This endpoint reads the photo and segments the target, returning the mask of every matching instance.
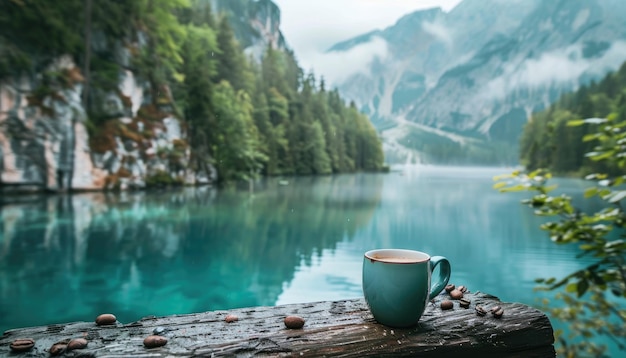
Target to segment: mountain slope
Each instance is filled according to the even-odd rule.
[[[270,0],[210,0],[211,9],[219,13],[225,13],[233,27],[236,36],[241,45],[248,53],[253,55],[256,59],[260,59],[268,46],[283,50],[287,49],[287,45],[280,28],[280,23],[281,15],[280,10],[276,4]]]
[[[465,0],[448,13],[435,8],[406,15],[393,26],[360,38],[345,41],[332,47],[328,52],[348,54],[359,46],[367,46],[366,40],[384,42],[386,52],[374,54],[367,70],[354,73],[338,85],[343,94],[357,102],[383,132],[389,157],[404,160],[410,155],[414,160],[424,162],[473,163],[515,163],[518,138],[523,125],[532,112],[545,108],[563,93],[573,90],[616,69],[626,58],[626,24],[621,20],[626,14],[626,4],[616,0],[578,0],[556,1],[521,0]],[[421,126],[410,126],[406,123],[415,123]],[[454,140],[460,136],[464,141]]]

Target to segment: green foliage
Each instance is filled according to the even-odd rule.
[[[93,101],[119,91],[120,74],[127,70],[132,70],[140,82],[148,83],[150,92],[144,98],[152,103],[140,107],[137,115],[144,120],[157,121],[171,114],[184,118],[191,156],[190,169],[210,173],[212,165],[217,168],[220,180],[245,179],[259,175],[327,174],[363,170],[380,170],[384,168],[381,141],[368,119],[352,106],[346,106],[337,91],[327,91],[322,81],[318,84],[312,73],[305,77],[292,52],[268,47],[261,59],[248,58],[238,40],[248,41],[250,15],[261,11],[256,3],[245,0],[218,1],[219,9],[227,11],[214,18],[210,0],[114,0],[89,2],[80,0],[54,1],[9,0],[0,2],[0,78],[26,73],[39,80],[31,97],[33,101],[43,102],[44,97],[54,95],[54,88],[44,81],[50,76],[39,76],[52,60],[66,54],[76,61],[75,82],[88,77],[86,102],[88,106],[90,134],[109,133],[99,148],[108,150],[114,136],[105,127],[111,114],[101,114],[103,106]],[[186,154],[182,152],[170,153],[170,169],[180,170]],[[129,108],[131,99],[120,96],[125,108]],[[167,181],[160,174],[149,182]]]
[[[150,188],[155,187],[180,186],[183,184],[182,179],[176,178],[172,178],[168,172],[164,171],[158,171],[150,175],[148,175],[146,179],[146,186]]]
[[[213,100],[216,106],[216,138],[212,150],[218,172],[223,180],[247,179],[259,173],[267,157],[260,152],[258,133],[252,118],[252,103],[247,93],[241,90],[236,92],[228,82],[223,81],[216,86]]]
[[[254,78],[247,60],[234,35],[234,33],[227,19],[224,15],[219,22],[217,33],[217,41],[219,50],[216,54],[218,65],[218,69],[216,83],[224,80],[229,82],[236,90],[245,90],[249,93],[253,92]]]
[[[209,166],[213,163],[211,143],[215,142],[213,127],[216,128],[215,111],[212,97],[213,91],[212,79],[216,72],[216,62],[210,53],[217,51],[217,46],[215,32],[208,27],[204,26],[187,26],[187,37],[182,47],[183,64],[180,70],[184,79],[182,83],[173,87],[179,106],[182,110],[189,128],[188,135],[192,150],[191,164],[193,169],[202,171],[206,173],[210,172]]]
[[[289,86],[286,73],[287,67],[287,61],[290,56],[283,56],[280,52],[275,50],[271,47],[268,47],[262,62],[261,69],[261,76],[266,88],[271,89],[273,88],[276,93],[281,93],[288,97],[292,95],[291,90],[297,88],[298,84],[296,80],[296,85],[291,87]]]
[[[604,118],[593,118],[582,120],[572,120],[566,123],[573,128],[588,125],[599,125],[599,131],[585,135],[585,140],[596,142],[596,146],[586,155],[591,161],[604,163],[611,168],[618,168],[620,174],[593,173],[586,176],[587,180],[597,183],[585,191],[585,198],[598,197],[605,203],[599,211],[586,213],[576,209],[568,195],[551,196],[550,192],[555,188],[546,185],[551,176],[548,171],[541,169],[529,173],[517,172],[495,178],[499,182],[494,186],[502,192],[519,191],[529,191],[535,194],[522,202],[534,209],[537,215],[558,218],[540,226],[549,234],[552,241],[560,245],[578,245],[581,256],[592,258],[591,264],[562,278],[542,278],[537,280],[540,290],[559,290],[556,299],[563,302],[564,308],[546,306],[552,316],[568,323],[572,334],[566,337],[560,332],[555,332],[562,352],[566,357],[581,356],[597,357],[606,355],[606,347],[587,339],[596,336],[605,336],[614,341],[620,349],[626,350],[626,309],[623,304],[626,297],[626,242],[625,238],[626,214],[623,205],[626,195],[623,184],[626,180],[626,175],[621,174],[626,166],[626,119],[614,114]],[[583,337],[582,340],[571,340],[575,337]]]
[[[180,23],[184,25],[191,25],[199,27],[205,26],[214,29],[215,27],[215,21],[209,0],[191,0],[191,6],[179,9],[178,14],[178,18]]]
[[[222,14],[218,21],[200,20],[196,16],[183,12],[180,19],[187,23],[187,37],[182,49],[183,65],[179,68],[184,80],[181,86],[176,86],[174,93],[190,128],[191,146],[196,167],[214,164],[218,170],[220,180],[243,179],[259,175],[326,174],[360,170],[382,170],[384,159],[380,139],[368,119],[353,108],[346,107],[336,91],[330,92],[318,87],[315,78],[310,74],[305,80],[292,52],[278,50],[268,47],[260,63],[246,58],[229,23],[230,17]],[[209,12],[206,1],[198,0],[192,4],[191,13]]]
[[[382,170],[384,160],[381,143],[377,133],[366,116],[359,113],[354,106],[346,106],[336,90],[329,92],[324,88],[322,80],[319,86],[313,74],[304,77],[291,52],[282,52],[268,47],[257,73],[257,79],[254,117],[264,144],[262,149],[269,159],[263,173],[270,175],[301,174],[325,174],[347,172],[359,170]]]
[[[0,46],[0,79],[17,72],[26,72],[40,65],[35,59],[47,64],[57,56],[69,53],[76,53],[81,47],[81,8],[82,0],[69,0],[61,2],[54,2],[31,0],[23,0],[21,1],[0,1]]]
[[[329,174],[332,172],[330,159],[326,150],[326,144],[322,127],[320,122],[314,122],[307,131],[310,136],[310,141],[312,161],[312,168],[314,173],[319,174]]]
[[[140,55],[135,58],[139,72],[149,79],[150,84],[152,104],[158,105],[161,96],[166,93],[160,89],[170,81],[177,82],[182,81],[181,76],[177,71],[178,67],[183,61],[180,52],[182,43],[186,35],[184,27],[180,23],[175,15],[180,9],[190,6],[189,0],[139,0],[139,30],[145,31],[147,36],[147,44],[139,48]]]
[[[568,122],[581,118],[604,118],[610,115],[616,116],[621,119],[626,118],[626,63],[617,72],[607,75],[602,81],[581,87],[577,92],[563,95],[557,102],[544,111],[533,115],[532,119],[525,126],[520,142],[520,157],[523,164],[530,169],[547,168],[556,173],[564,173],[605,172],[616,175],[619,171],[609,162],[589,160],[584,154],[592,150],[593,144],[588,140],[595,139],[596,131],[601,130],[601,122],[593,120],[575,122],[577,126],[569,128]]]

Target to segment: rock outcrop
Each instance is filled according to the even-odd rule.
[[[3,186],[51,190],[83,190],[143,188],[149,180],[195,184],[210,182],[211,176],[203,173],[190,173],[183,169],[188,167],[189,149],[184,139],[185,131],[181,121],[172,114],[157,108],[145,100],[146,86],[128,69],[120,73],[118,90],[107,93],[94,92],[92,102],[99,107],[99,115],[107,118],[105,124],[93,133],[88,133],[85,107],[82,101],[83,77],[80,70],[69,57],[63,56],[35,78],[20,77],[3,82],[0,86],[0,146],[3,160],[0,169],[1,182]],[[157,117],[148,118],[150,112]]]
[[[44,188],[49,190],[84,189],[98,189],[103,187],[107,169],[94,166],[90,156],[89,139],[85,125],[86,117],[85,110],[81,102],[82,85],[83,79],[80,71],[69,57],[62,57],[46,69],[45,73],[58,73],[65,79],[66,83],[48,83],[43,91],[40,79],[23,76],[8,80],[0,85],[0,145],[3,163],[0,167],[0,183],[4,185],[23,185],[33,188]]]
[[[270,45],[274,49],[286,50],[287,46],[285,39],[280,29],[280,23],[281,15],[279,7],[272,0],[212,0],[211,5],[213,10],[219,13],[224,12],[231,15],[229,19],[234,29],[236,36],[247,53],[258,60]]]
[[[145,39],[139,33],[134,41],[108,39],[102,32],[93,32],[91,46],[94,56],[105,56],[114,62],[119,71],[112,89],[89,88],[89,101],[84,98],[85,73],[69,56],[60,56],[45,68],[7,78],[0,82],[0,191],[20,189],[57,191],[76,190],[129,189],[161,184],[181,184],[194,185],[215,183],[217,176],[215,168],[209,166],[199,170],[193,168],[185,123],[176,113],[171,91],[167,85],[159,89],[158,98],[153,99],[148,80],[137,73],[132,64],[133,51],[144,45]],[[232,1],[212,0],[214,11],[229,13],[235,34],[248,53],[259,58],[268,45],[278,49],[287,49],[280,29],[280,10],[271,0],[250,0]],[[87,121],[87,113],[94,117]]]

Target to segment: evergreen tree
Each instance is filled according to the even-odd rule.
[[[290,97],[290,90],[287,83],[285,73],[285,67],[283,63],[283,58],[282,53],[274,49],[269,45],[262,60],[261,67],[261,71],[262,81],[266,89],[273,88],[284,96]]]
[[[252,117],[252,105],[251,100],[245,91],[236,92],[227,81],[222,81],[216,86],[213,99],[216,107],[216,141],[212,143],[215,162],[221,181],[237,179],[246,179],[252,177],[260,172],[264,163],[267,159],[260,150],[258,132]]]
[[[216,84],[223,80],[229,82],[234,89],[238,90],[242,89],[252,94],[254,85],[253,75],[250,70],[247,60],[235,37],[231,27],[226,16],[221,16],[218,26],[217,38],[217,42],[219,50],[216,54],[218,63],[218,70],[216,78]]]
[[[212,159],[213,155],[211,144],[216,142],[216,131],[217,123],[212,95],[214,90],[211,79],[216,75],[216,62],[210,54],[217,50],[216,37],[212,29],[205,26],[198,27],[194,26],[187,26],[187,37],[182,48],[183,64],[181,71],[184,77],[183,84],[174,90],[180,106],[183,110],[184,116],[188,124],[189,141],[192,149],[192,162],[197,170],[201,169],[206,173],[210,173],[209,165],[213,163]]]
[[[212,0],[152,0],[120,1],[72,0],[62,1],[11,0],[0,2],[0,79],[26,72],[35,74],[61,55],[69,54],[85,74],[85,100],[88,93],[116,93],[119,89],[120,72],[131,69],[138,79],[149,82],[148,105],[141,108],[138,115],[150,120],[158,120],[168,115],[176,115],[184,119],[193,170],[212,171],[209,165],[215,165],[221,181],[258,175],[323,174],[380,169],[383,164],[381,144],[373,127],[354,105],[347,107],[336,89],[328,91],[324,81],[317,82],[313,74],[305,76],[292,51],[268,47],[260,62],[246,57],[234,34],[244,34],[249,4],[246,0],[218,1],[219,8],[237,12],[240,16],[224,14],[216,21],[211,10]],[[44,98],[65,81],[64,74],[44,73],[35,95]],[[112,119],[95,112],[101,106],[88,106],[91,132],[95,133]],[[126,48],[130,57],[129,68],[122,68],[116,48]],[[231,26],[227,18],[238,26],[236,32]]]
[[[591,152],[595,145],[592,140],[597,139],[594,135],[599,127],[592,121],[581,126],[570,127],[567,123],[574,119],[597,118],[604,118],[613,113],[618,116],[626,114],[626,109],[623,104],[625,98],[623,94],[626,87],[626,63],[616,72],[608,75],[598,83],[593,82],[588,86],[582,86],[577,92],[563,95],[557,102],[542,112],[533,114],[532,119],[526,124],[520,140],[520,157],[524,165],[529,169],[546,168],[558,173],[575,173],[583,171],[602,171],[611,174],[615,172],[616,168],[610,168],[608,163],[604,161],[592,161],[584,157],[583,153]]]
[[[206,26],[212,29],[216,29],[216,24],[211,5],[210,1],[206,0],[192,0],[191,6],[186,8],[180,9],[178,17],[181,24],[186,25],[191,25],[199,27]]]
[[[310,144],[312,160],[312,171],[316,174],[328,174],[332,173],[332,168],[330,159],[326,151],[326,143],[322,127],[320,122],[314,122],[310,128],[310,135],[311,139]]]
[[[287,99],[274,88],[270,88],[267,95],[268,103],[269,118],[272,130],[269,144],[272,149],[273,155],[276,159],[275,167],[276,167],[275,174],[289,174],[293,173],[293,156],[290,148],[291,144],[287,138],[287,131],[291,128],[292,124],[290,120],[289,103]]]
[[[138,59],[140,72],[147,77],[150,83],[150,95],[153,106],[159,105],[160,97],[167,101],[166,92],[160,90],[170,79],[181,81],[181,76],[175,71],[182,62],[180,54],[180,47],[185,35],[184,29],[174,14],[179,10],[189,6],[188,0],[140,0],[140,23],[146,31],[147,39],[147,45],[141,48],[141,54]]]

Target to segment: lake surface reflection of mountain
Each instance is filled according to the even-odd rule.
[[[575,258],[576,247],[555,246],[538,227],[542,220],[533,216],[532,210],[519,204],[522,194],[500,194],[492,188],[494,175],[506,173],[507,169],[422,167],[388,174],[359,174],[312,178],[289,178],[287,183],[274,178],[257,182],[252,195],[246,187],[216,190],[207,188],[188,188],[172,191],[85,194],[44,196],[21,196],[0,206],[0,331],[10,328],[91,319],[104,312],[115,313],[120,321],[127,323],[148,315],[178,314],[238,307],[361,297],[361,262],[363,252],[371,248],[391,247],[415,249],[450,258],[453,269],[452,282],[499,296],[503,300],[534,304],[538,295],[533,290],[535,278],[550,275],[561,276],[584,264]],[[576,180],[558,180],[562,190],[579,198],[587,183]]]

